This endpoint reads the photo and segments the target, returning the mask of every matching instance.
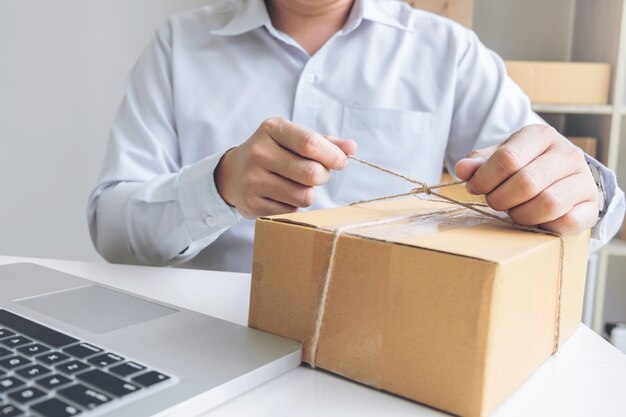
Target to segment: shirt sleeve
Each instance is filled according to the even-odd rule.
[[[445,162],[449,172],[454,172],[454,167],[457,161],[465,157],[470,151],[483,148],[500,143],[524,126],[541,123],[546,124],[532,109],[529,99],[521,89],[508,75],[503,61],[499,56],[484,46],[473,32],[466,30],[464,41],[458,42],[464,46],[459,49],[457,68],[454,107]],[[617,233],[624,219],[624,194],[617,184],[615,174],[590,156],[586,155],[587,161],[595,165],[601,173],[609,204],[606,212],[592,229],[593,247],[597,248],[606,243]]]
[[[130,74],[124,99],[112,125],[111,135],[99,181],[88,201],[87,214],[92,241],[101,255],[111,262],[159,265],[173,264],[189,260],[215,240],[222,233],[241,219],[237,212],[223,201],[216,188],[213,173],[225,150],[209,156],[192,165],[182,167],[173,105],[171,29],[165,24],[158,32]]]
[[[608,204],[605,212],[602,217],[592,229],[592,236],[594,239],[591,243],[590,250],[595,251],[608,242],[616,235],[623,223],[626,206],[624,192],[618,187],[615,173],[607,168],[589,155],[584,155],[588,163],[597,166],[607,196]]]

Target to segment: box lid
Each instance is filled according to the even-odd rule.
[[[475,212],[446,203],[436,202],[420,198],[407,198],[388,201],[363,204],[322,210],[308,211],[264,217],[259,220],[282,222],[334,232],[341,229],[343,233],[410,246],[450,253],[497,263],[503,263],[516,257],[538,249],[546,245],[558,244],[558,239],[551,235],[518,230]]]

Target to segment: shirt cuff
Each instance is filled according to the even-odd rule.
[[[607,168],[595,159],[585,154],[585,158],[588,163],[596,166],[600,174],[605,192],[607,197],[608,205],[606,211],[596,224],[592,229],[591,235],[596,241],[592,241],[591,249],[596,250],[611,240],[618,232],[624,220],[624,216],[626,208],[624,193],[618,186],[615,173]]]
[[[220,233],[240,222],[241,218],[236,209],[230,206],[223,200],[218,191],[214,179],[214,171],[225,152],[220,152],[207,157],[196,163],[185,167],[179,173],[175,188],[185,225],[191,241],[195,242],[214,238],[215,233]]]

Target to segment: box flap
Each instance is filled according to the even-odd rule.
[[[347,226],[355,226],[344,233],[390,242],[460,255],[497,263],[501,263],[550,243],[556,238],[552,236],[517,230],[481,214],[446,203],[435,202],[420,198],[408,198],[395,200],[322,210],[300,212],[261,218],[261,220],[291,223],[331,231]],[[390,222],[383,224],[375,224],[384,220]],[[415,216],[411,220],[405,221],[409,216]]]

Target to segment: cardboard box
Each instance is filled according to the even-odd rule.
[[[261,218],[256,223],[249,326],[303,342],[303,361],[311,363],[313,338],[325,277],[330,276],[316,359],[316,366],[359,382],[462,416],[471,417],[487,415],[518,387],[553,351],[557,313],[560,309],[560,343],[568,338],[580,323],[589,233],[564,238],[563,263],[559,262],[561,253],[561,240],[553,236],[515,230],[480,215],[462,212],[448,204],[410,198],[363,205]],[[343,231],[337,241],[331,273],[327,275],[335,231],[341,227],[388,219],[396,223]],[[563,279],[561,289],[561,309],[557,308],[559,276]],[[411,222],[399,223],[398,218],[416,216]],[[435,215],[436,209],[456,211]]]
[[[468,193],[464,184],[460,184],[449,187],[439,189],[438,192],[441,194],[454,199],[458,201],[484,204],[486,203],[485,199],[483,195],[475,195]],[[441,182],[442,184],[456,181],[449,173],[445,172],[442,175]]]
[[[610,65],[602,63],[541,62],[531,61],[507,61],[506,66],[510,77],[521,87],[533,103],[550,104],[607,104],[609,97],[610,73]]]
[[[404,0],[414,8],[426,10],[439,15],[444,16],[457,22],[468,28],[471,28],[473,23],[473,16],[474,0]]]
[[[592,137],[567,137],[571,142],[582,149],[586,153],[592,157],[596,159],[597,147],[597,139]]]

